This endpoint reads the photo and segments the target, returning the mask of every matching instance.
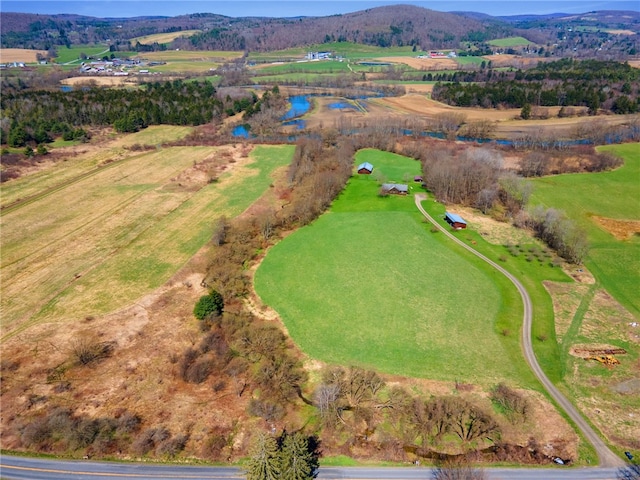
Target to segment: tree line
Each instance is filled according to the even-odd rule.
[[[640,80],[640,72],[625,63],[590,60],[578,61],[567,59],[546,63],[542,62],[536,67],[527,71],[503,72],[494,75],[489,72],[464,73],[462,79],[452,78],[452,83],[436,84],[432,95],[434,99],[456,106],[469,106],[521,108],[526,105],[549,106],[586,106],[593,115],[602,107],[619,114],[634,113],[638,111],[638,87]],[[472,82],[464,84],[459,81]]]

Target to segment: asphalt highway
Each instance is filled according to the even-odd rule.
[[[163,465],[139,463],[125,463],[97,462],[85,460],[73,461],[65,461],[2,455],[0,459],[0,478],[10,480],[95,480],[99,479],[142,480],[182,479],[195,480],[225,480],[245,478],[241,469],[233,467],[215,467],[180,465]],[[531,469],[512,469],[506,468],[484,469],[488,480],[616,480],[616,468],[572,468],[557,466],[558,467]],[[414,467],[398,468],[384,467],[376,468],[354,467],[324,467],[319,470],[318,479],[323,480],[426,480],[432,478],[432,469],[427,467]]]

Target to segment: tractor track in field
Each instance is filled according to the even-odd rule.
[[[530,367],[547,392],[560,408],[564,411],[586,439],[591,443],[595,450],[601,467],[623,467],[626,463],[612,452],[576,408],[555,386],[546,375],[540,366],[535,356],[532,345],[531,330],[533,315],[532,303],[529,295],[523,284],[514,276],[498,264],[463,242],[438,223],[423,207],[421,203],[427,196],[423,194],[416,194],[415,201],[417,207],[424,217],[449,238],[493,267],[508,278],[514,285],[520,294],[524,305],[522,335],[522,348],[524,357]]]

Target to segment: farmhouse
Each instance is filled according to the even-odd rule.
[[[466,228],[467,224],[459,215],[453,213],[447,212],[445,212],[445,219],[453,228],[457,230]]]
[[[381,188],[383,192],[389,194],[402,195],[406,195],[408,192],[408,185],[404,184],[396,184],[386,183],[388,184],[383,184]]]
[[[368,162],[364,162],[358,166],[357,171],[358,174],[371,174],[373,170],[373,165]]]

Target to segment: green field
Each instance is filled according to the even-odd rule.
[[[97,55],[101,57],[105,55],[110,56],[109,46],[105,45],[76,45],[70,48],[63,46],[57,48],[57,56],[54,61],[59,64],[68,63],[68,62],[77,61],[78,65],[81,61],[81,55],[90,56],[95,56]]]
[[[194,165],[216,155],[217,149],[212,147],[171,147],[138,154],[111,163],[90,175],[65,184],[38,199],[3,214],[1,219],[2,235],[2,291],[3,333],[5,338],[39,322],[67,322],[105,313],[127,305],[164,283],[209,240],[212,222],[222,214],[232,217],[243,211],[270,186],[274,170],[289,163],[293,150],[292,146],[256,147],[246,167],[236,166],[214,183],[206,183],[197,188],[185,188],[174,178],[188,174]],[[77,174],[86,172],[86,164],[81,164]]]
[[[508,37],[489,41],[488,44],[499,47],[515,47],[531,45],[536,45],[530,41],[523,37],[517,36],[515,37]]]
[[[624,166],[614,171],[588,174],[571,174],[548,177],[533,180],[535,189],[531,201],[532,205],[539,204],[564,210],[568,216],[587,228],[590,247],[590,252],[585,260],[585,264],[607,291],[611,294],[636,316],[640,315],[640,296],[637,289],[640,284],[640,236],[636,234],[625,240],[618,240],[594,221],[593,216],[622,220],[640,221],[640,196],[638,190],[640,183],[640,157],[638,153],[640,145],[636,143],[602,147],[602,150],[615,152],[626,160]]]
[[[379,187],[374,177],[355,175],[328,213],[309,226],[301,229],[272,248],[256,273],[255,282],[257,291],[264,301],[280,313],[291,336],[308,355],[330,363],[362,365],[390,373],[444,380],[457,380],[488,384],[504,379],[519,383],[533,383],[519,352],[518,334],[503,338],[498,332],[498,322],[521,320],[521,306],[514,289],[500,279],[500,275],[478,262],[471,260],[442,236],[431,232],[416,209],[413,196],[380,198],[377,193]],[[357,153],[356,162],[369,161],[390,181],[411,180],[412,191],[422,191],[412,180],[421,168],[414,160],[388,153],[367,149]]]
[[[325,61],[303,62],[297,62],[275,65],[261,68],[255,73],[274,75],[272,74],[293,73],[326,73],[349,72],[348,66],[346,62],[341,62],[333,60],[327,60]]]

